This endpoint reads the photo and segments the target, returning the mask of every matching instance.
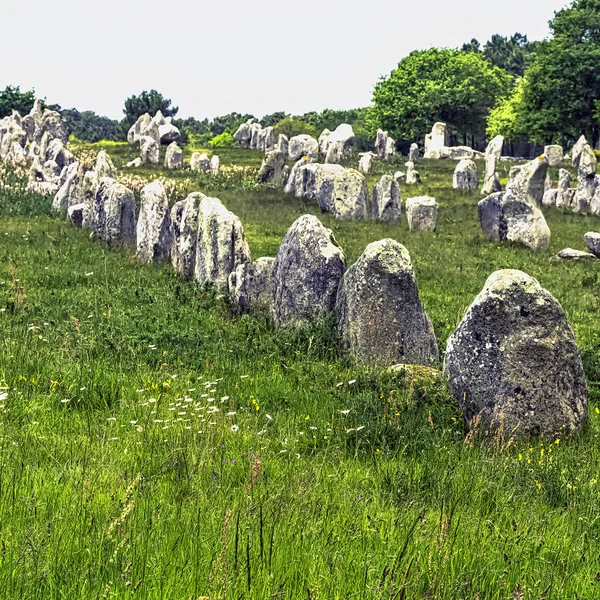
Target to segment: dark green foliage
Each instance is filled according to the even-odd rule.
[[[315,126],[305,121],[301,118],[296,116],[287,116],[279,122],[274,128],[274,133],[276,137],[281,134],[285,135],[289,138],[297,135],[304,134],[310,135],[316,137],[321,133]]]
[[[23,116],[30,112],[36,98],[34,89],[27,91],[21,92],[20,87],[8,85],[0,93],[0,119],[10,115],[14,109]]]
[[[529,135],[533,140],[545,143],[555,142],[572,143],[583,133],[593,145],[599,140],[600,123],[596,117],[596,104],[600,96],[600,0],[575,0],[571,6],[556,13],[549,26],[553,35],[549,40],[540,42],[535,60],[526,73],[522,110]]]
[[[511,77],[502,69],[492,66],[478,53],[468,53],[457,50],[432,48],[424,51],[415,51],[401,61],[396,69],[387,77],[382,78],[375,86],[373,94],[373,106],[368,116],[375,126],[386,130],[396,139],[419,139],[429,132],[434,121],[442,121],[448,124],[452,133],[460,135],[484,135],[487,115],[497,99],[505,95],[511,87]]]
[[[514,76],[522,76],[526,67],[531,63],[535,55],[538,43],[529,41],[526,35],[523,35],[518,32],[509,37],[495,34],[486,42],[482,49],[478,40],[473,39],[468,43],[464,44],[461,49],[464,52],[479,52],[494,65],[503,69]]]
[[[126,129],[129,129],[137,120],[142,114],[149,113],[152,117],[160,110],[165,117],[172,117],[176,115],[178,111],[178,107],[173,106],[171,100],[166,98],[156,90],[143,91],[138,95],[132,95],[125,100],[125,105],[123,112],[125,115],[124,120]]]
[[[258,122],[264,127],[274,126],[278,124],[281,120],[290,115],[283,111],[276,111],[276,112],[266,115]]]
[[[104,116],[101,116],[92,111],[87,111],[79,112],[76,108],[70,109],[62,109],[60,112],[69,125],[71,132],[77,139],[88,142],[94,143],[102,140],[111,141],[120,141],[125,139],[119,126],[119,122]]]

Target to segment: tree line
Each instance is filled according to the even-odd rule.
[[[516,33],[508,37],[496,34],[483,44],[474,38],[457,49],[435,48],[413,52],[399,62],[397,68],[374,84],[371,106],[347,110],[328,109],[296,115],[278,111],[256,119],[264,126],[274,126],[276,134],[295,135],[302,133],[318,136],[324,128],[333,130],[341,123],[350,123],[354,128],[359,149],[368,150],[378,128],[386,129],[399,143],[421,140],[436,120],[446,122],[458,143],[473,144],[502,133],[508,141],[528,140],[542,144],[553,143],[570,144],[584,133],[596,147],[600,140],[600,0],[574,0],[570,6],[557,12],[549,24],[550,36],[542,41],[529,41],[526,35]],[[141,114],[161,112],[170,117],[182,133],[184,141],[199,145],[234,145],[233,134],[240,124],[255,116],[235,112],[210,119],[177,118],[178,107],[155,89],[126,98],[121,121],[113,120],[90,111],[64,109],[57,105],[47,105],[60,111],[68,122],[75,137],[84,141],[125,140],[128,130]],[[35,98],[34,90],[22,92],[18,87],[8,86],[0,94],[0,119],[15,109],[23,114],[29,111]]]

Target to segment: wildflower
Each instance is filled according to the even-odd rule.
[[[349,383],[347,384],[351,385],[355,383],[356,383],[356,379],[354,379],[347,382]]]
[[[226,416],[233,416],[237,414],[237,412],[235,411],[231,411],[227,413]]]
[[[267,414],[265,415],[268,420],[272,420],[272,416],[269,414]]]
[[[344,409],[339,411],[343,416],[348,415],[351,411],[353,409]]]
[[[70,399],[66,398],[65,398],[61,400],[61,403],[66,403],[70,402]]]
[[[231,426],[231,431],[235,433],[236,432],[239,430],[239,426],[234,424],[234,425]]]
[[[305,418],[306,421],[310,420],[310,416],[308,414]]]

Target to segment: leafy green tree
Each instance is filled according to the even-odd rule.
[[[87,111],[79,112],[76,108],[70,109],[61,109],[60,112],[67,122],[73,135],[80,140],[94,143],[102,140],[119,141],[123,139],[118,121],[99,115],[92,111]]]
[[[527,124],[524,119],[523,105],[524,91],[527,82],[524,77],[518,80],[511,94],[499,100],[495,107],[491,110],[487,120],[487,127],[486,131],[487,137],[489,140],[497,135],[503,135],[507,140],[512,141],[520,140],[527,137]]]
[[[289,138],[296,135],[305,134],[315,137],[320,134],[315,126],[308,123],[299,117],[293,116],[287,116],[278,123],[274,128],[274,132],[275,136],[282,134],[287,136]]]
[[[266,115],[258,122],[264,127],[274,126],[278,123],[283,119],[289,115],[283,111],[278,111],[271,114]]]
[[[494,34],[490,39],[482,48],[480,43],[476,39],[472,39],[469,43],[463,45],[461,51],[478,53],[487,59],[490,63],[503,69],[515,77],[519,77],[523,75],[526,67],[533,61],[538,43],[529,41],[526,35],[523,35],[517,32],[510,37],[502,36],[498,34]]]
[[[599,142],[600,125],[594,117],[596,113],[596,103],[600,97],[600,0],[575,0],[571,6],[556,13],[550,25],[553,37],[540,43],[533,64],[526,70],[527,82],[524,88],[521,118],[527,125],[528,134],[532,140],[544,143],[557,142],[567,145],[584,133],[595,146]]]
[[[153,116],[160,110],[165,117],[172,117],[176,115],[178,111],[178,107],[173,106],[171,100],[165,98],[162,94],[155,90],[143,91],[138,95],[133,95],[126,99],[123,111],[125,115],[124,122],[124,126],[128,129],[134,124],[141,115],[148,113]]]
[[[425,51],[415,51],[401,61],[392,73],[375,84],[373,95],[373,105],[367,120],[386,130],[397,139],[409,139],[422,138],[436,121],[442,121],[448,124],[453,132],[464,137],[468,135],[484,135],[487,115],[498,99],[509,93],[512,79],[506,72],[492,65],[479,54],[472,52],[466,53],[459,50],[433,48]]]
[[[12,114],[12,111],[15,110],[23,116],[31,111],[36,98],[34,89],[27,91],[21,92],[20,87],[8,85],[4,90],[0,91],[0,118],[3,118]]]
[[[219,135],[227,131],[232,134],[236,131],[239,125],[254,117],[250,114],[242,114],[235,112],[233,112],[226,115],[218,116],[211,121],[209,128],[212,137]]]

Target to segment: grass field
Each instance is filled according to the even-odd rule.
[[[0,190],[0,398],[0,597],[58,599],[109,598],[196,599],[200,598],[413,599],[531,599],[596,598],[600,596],[599,432],[600,338],[598,264],[549,263],[550,255],[567,246],[583,249],[583,233],[600,228],[598,218],[552,211],[546,212],[553,239],[548,254],[483,240],[477,217],[478,194],[461,194],[450,189],[453,162],[420,162],[423,185],[402,189],[402,197],[433,194],[441,205],[436,233],[409,233],[406,223],[340,222],[323,215],[352,264],[369,242],[391,236],[407,246],[413,260],[422,301],[432,320],[441,349],[489,274],[502,267],[519,268],[537,278],[564,306],[583,354],[591,392],[590,423],[577,438],[506,443],[469,440],[462,416],[441,378],[425,372],[391,374],[354,365],[338,353],[330,323],[317,324],[312,331],[276,333],[264,316],[233,317],[225,299],[175,277],[169,267],[143,267],[135,264],[133,248],[107,249],[87,234],[49,215],[49,199],[17,198]],[[242,181],[230,184],[178,173],[181,184],[217,196],[241,218],[254,257],[274,255],[287,229],[301,213],[319,214],[318,207]],[[217,151],[224,165],[259,166],[260,155],[246,150]],[[126,145],[107,148],[119,166],[135,155]],[[163,171],[149,168],[135,173],[150,177]]]

